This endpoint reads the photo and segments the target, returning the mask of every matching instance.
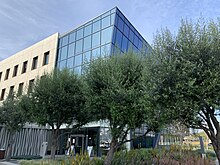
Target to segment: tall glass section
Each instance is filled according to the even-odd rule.
[[[59,69],[68,68],[74,71],[78,74],[82,74],[82,70],[90,61],[95,59],[99,57],[104,57],[116,54],[124,53],[130,50],[138,53],[150,50],[150,46],[121,12],[117,7],[112,9],[99,16],[79,27],[59,37],[59,43],[58,52],[57,56],[56,65]]]

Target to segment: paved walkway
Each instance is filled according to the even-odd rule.
[[[18,165],[18,162],[16,161],[9,161],[11,162],[4,161],[0,161],[0,165]]]

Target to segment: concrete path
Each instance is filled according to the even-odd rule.
[[[10,161],[0,160],[0,165],[18,165],[19,163],[15,160]]]

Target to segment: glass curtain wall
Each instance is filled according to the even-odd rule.
[[[121,12],[117,7],[116,7],[101,15],[68,33],[61,36],[59,40],[59,45],[57,58],[56,65],[59,69],[68,68],[72,70],[79,75],[82,74],[83,67],[91,61],[100,57],[105,57],[111,55],[115,55],[122,54],[129,51],[133,51],[136,53],[145,53],[152,49],[149,45],[145,40],[128,20]]]
[[[68,68],[72,70],[78,74],[82,74],[82,70],[84,65],[88,64],[90,61],[95,59],[99,57],[103,57],[111,55],[112,41],[112,37],[116,12],[116,8],[115,8],[99,16],[83,25],[76,29],[60,37],[59,41],[59,45],[57,58],[56,65],[59,69]]]

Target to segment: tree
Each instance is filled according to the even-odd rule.
[[[89,110],[93,113],[96,120],[108,120],[112,138],[111,141],[110,149],[107,155],[105,162],[106,165],[110,165],[113,157],[114,152],[123,144],[129,140],[126,138],[129,131],[133,130],[138,127],[140,127],[143,123],[147,124],[148,130],[146,133],[150,131],[153,131],[160,126],[156,118],[160,115],[151,109],[149,100],[148,87],[148,81],[146,77],[147,71],[146,67],[145,58],[131,53],[129,53],[122,56],[114,56],[107,58],[98,59],[92,62],[89,67],[85,75],[85,79],[87,86],[87,105]]]
[[[33,118],[32,120],[38,124],[43,126],[48,125],[52,128],[52,133],[51,142],[52,142],[51,149],[51,158],[54,159],[57,145],[57,140],[59,133],[60,127],[64,124],[74,124],[75,127],[78,127],[82,125],[87,123],[87,113],[84,108],[85,100],[83,89],[83,84],[80,77],[66,69],[61,71],[56,69],[54,72],[46,74],[42,77],[36,81],[36,83],[33,88],[33,91],[29,94],[28,99],[31,115]]]
[[[14,142],[14,136],[16,132],[21,130],[26,122],[27,122],[27,118],[25,114],[25,111],[21,108],[20,99],[11,94],[12,95],[9,95],[5,101],[4,100],[2,104],[0,107],[0,123],[6,128],[9,133],[9,138],[8,145],[6,151],[6,160],[10,160],[12,155],[12,146]]]
[[[218,159],[220,161],[220,126],[217,117],[219,115],[220,99],[220,78],[219,80],[220,70],[220,19],[216,22],[212,21],[205,22],[202,18],[197,23],[193,23],[187,20],[183,20],[177,35],[172,35],[168,29],[162,30],[162,32],[157,34],[154,44],[154,50],[153,55],[156,59],[152,68],[152,84],[154,84],[154,89],[151,90],[154,92],[154,98],[161,110],[168,111],[170,114],[170,119],[174,120],[178,120],[190,127],[201,129],[203,129],[211,141]]]

